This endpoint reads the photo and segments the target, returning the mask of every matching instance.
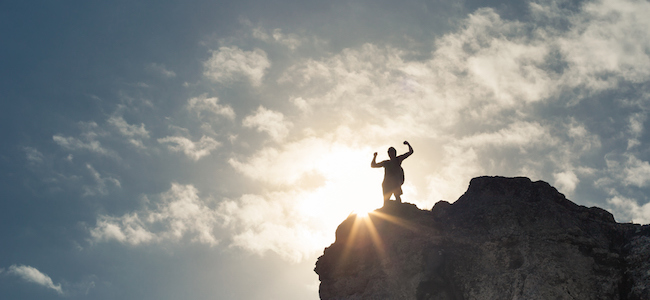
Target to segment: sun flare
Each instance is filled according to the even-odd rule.
[[[329,154],[317,167],[317,171],[321,173],[326,179],[337,198],[336,204],[341,212],[350,213],[365,214],[383,205],[381,191],[381,179],[382,173],[369,167],[370,157],[371,152],[364,149],[352,149],[345,147],[335,147],[336,151]]]
[[[353,212],[357,217],[362,218],[367,218],[369,216],[370,212],[371,211],[355,211]]]
[[[370,168],[371,151],[367,149],[355,149],[345,146],[335,145],[319,154],[318,162],[314,167],[314,171],[323,177],[319,186],[303,190],[299,199],[301,216],[313,220],[316,228],[317,226],[328,238],[314,248],[319,249],[333,241],[331,233],[335,231],[336,227],[351,214],[355,214],[359,217],[366,218],[369,213],[383,205],[381,190],[382,173],[375,169]]]

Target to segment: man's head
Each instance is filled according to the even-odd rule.
[[[396,158],[396,149],[392,147],[391,146],[388,150],[388,152],[389,158],[393,159]]]

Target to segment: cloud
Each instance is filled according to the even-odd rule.
[[[628,159],[623,164],[619,166],[619,164],[609,160],[609,165],[616,174],[620,175],[619,179],[622,179],[623,184],[628,185],[634,186],[642,188],[650,185],[650,163],[647,161],[642,161],[635,156],[629,154],[624,156]]]
[[[619,150],[615,150],[605,155],[606,168],[599,170],[599,177],[594,183],[595,187],[605,192],[608,197],[606,202],[615,216],[617,220],[625,222],[631,221],[645,224],[650,223],[650,205],[647,201],[646,193],[645,189],[650,186],[650,163],[637,157],[636,154]]]
[[[138,137],[149,138],[149,132],[145,128],[144,124],[142,123],[138,126],[129,124],[120,116],[113,116],[108,119],[108,123],[116,127],[122,135],[129,137]]]
[[[489,168],[494,164],[499,164],[493,161],[482,161],[483,156],[480,149],[472,147],[465,147],[452,143],[442,143],[439,150],[440,154],[436,158],[439,166],[432,170],[428,170],[423,176],[426,178],[427,190],[428,195],[419,203],[415,201],[418,206],[430,209],[438,200],[445,200],[451,202],[455,201],[467,188],[468,180],[474,177],[490,174]],[[416,150],[416,154],[418,154],[418,146],[417,142],[411,142]]]
[[[307,218],[300,211],[301,198],[308,196],[304,194],[292,194],[274,193],[268,196],[252,195],[243,195],[239,200],[229,200],[221,203],[218,210],[220,217],[223,221],[223,226],[234,231],[231,246],[241,248],[262,255],[269,251],[275,252],[287,260],[294,262],[298,262],[322,249],[322,245],[331,242],[331,234],[324,230],[322,224],[318,224],[319,217]]]
[[[164,144],[168,144],[168,148],[172,151],[177,152],[183,152],[187,156],[195,161],[197,161],[203,157],[208,155],[215,149],[222,144],[212,138],[207,136],[203,136],[198,142],[193,142],[189,139],[181,136],[169,136],[167,137],[158,139],[158,142]]]
[[[114,240],[124,244],[137,245],[154,242],[173,241],[178,241],[185,237],[189,238],[194,242],[211,245],[216,245],[218,241],[213,234],[213,230],[216,225],[216,212],[205,204],[198,195],[198,191],[193,185],[182,185],[173,182],[171,187],[168,191],[157,196],[154,203],[147,203],[146,207],[138,211],[126,214],[120,217],[100,215],[94,228],[90,229],[90,235],[94,241],[99,242]]]
[[[615,196],[607,200],[609,204],[613,205],[618,216],[623,217],[620,219],[629,220],[633,222],[642,224],[646,224],[650,223],[650,202],[643,205],[639,205],[637,201],[620,195],[615,195]]]
[[[399,49],[366,44],[359,49],[346,49],[337,55],[321,60],[309,59],[290,67],[279,80],[281,84],[285,83],[300,87],[294,97],[303,99],[300,103],[301,107],[316,107],[321,114],[336,118],[365,115],[372,116],[371,120],[394,120],[398,123],[409,119],[416,127],[410,131],[423,131],[442,126],[454,126],[458,121],[469,118],[484,119],[497,115],[505,110],[514,109],[526,103],[539,101],[553,92],[553,74],[547,74],[543,68],[544,60],[549,50],[543,41],[530,44],[527,36],[512,36],[523,29],[521,25],[501,20],[495,12],[486,8],[475,13],[466,22],[467,28],[458,33],[446,35],[436,42],[437,48],[429,61],[408,61],[403,58],[406,53]]]
[[[255,128],[259,131],[268,133],[274,140],[280,142],[289,134],[289,130],[292,126],[292,122],[285,121],[284,115],[279,112],[266,109],[262,106],[259,106],[255,113],[244,118],[242,123],[244,127]]]
[[[116,156],[113,151],[103,148],[100,142],[95,140],[85,141],[72,137],[67,137],[60,135],[54,135],[53,139],[55,143],[64,148],[70,150],[85,150],[99,154],[107,156]]]
[[[206,93],[201,95],[202,96],[192,98],[188,100],[188,110],[196,112],[198,117],[202,117],[202,112],[208,112],[217,116],[222,116],[232,120],[236,117],[235,113],[231,106],[219,104],[219,99],[216,97],[212,97],[208,98]]]
[[[297,98],[291,98],[290,101],[292,103],[302,111],[306,113],[312,113],[311,107],[309,105],[306,100],[300,97],[295,97]]]
[[[43,162],[44,160],[44,156],[41,152],[34,148],[30,147],[24,147],[23,149],[25,152],[26,157],[27,161],[31,164],[39,164]]]
[[[218,51],[212,51],[212,55],[208,60],[204,62],[204,75],[212,80],[223,83],[227,83],[238,79],[242,77],[248,78],[253,86],[260,86],[266,71],[271,65],[267,57],[267,53],[260,49],[255,49],[252,51],[244,51],[235,46],[229,47],[220,47]]]
[[[630,138],[628,140],[628,145],[627,149],[629,150],[634,147],[640,145],[641,143],[639,139],[643,133],[644,129],[644,123],[647,117],[645,113],[638,113],[632,114],[629,118],[629,126],[628,130],[630,134]]]
[[[230,165],[238,171],[253,179],[276,185],[290,185],[294,184],[307,173],[315,169],[317,162],[314,158],[318,157],[318,153],[330,147],[328,140],[315,138],[311,138],[288,144],[280,149],[270,147],[262,148],[244,161],[233,158],[229,160]]]
[[[573,171],[564,171],[566,172],[561,172],[553,174],[555,178],[555,185],[560,192],[572,194],[579,182],[579,179]]]
[[[98,154],[115,158],[120,158],[114,151],[103,147],[97,139],[100,137],[104,137],[110,135],[94,122],[79,122],[79,125],[82,131],[80,135],[82,138],[78,138],[57,134],[52,137],[54,142],[64,149],[76,151],[77,150],[83,150],[92,152]]]
[[[569,70],[562,79],[571,85],[576,86],[583,85],[595,90],[602,90],[617,86],[620,80],[635,82],[646,82],[650,76],[650,57],[647,52],[650,42],[646,29],[650,26],[650,21],[645,17],[650,11],[650,3],[641,1],[621,1],[606,0],[594,2],[586,2],[580,14],[575,15],[569,18],[572,24],[572,30],[559,41],[569,66]]]
[[[171,78],[176,77],[176,73],[168,69],[162,64],[154,63],[152,63],[148,65],[148,69],[157,73],[167,78]]]
[[[96,226],[89,231],[94,241],[101,242],[105,241],[116,240],[119,242],[134,245],[150,242],[155,239],[155,235],[146,229],[145,226],[136,213],[126,214],[121,217],[114,217],[103,215],[99,215]]]
[[[106,195],[108,192],[107,187],[109,182],[113,187],[120,188],[121,186],[120,181],[110,176],[102,177],[100,173],[95,170],[90,164],[86,164],[86,167],[91,174],[93,179],[95,182],[95,186],[84,186],[83,189],[84,191],[82,195],[83,196]]]
[[[262,27],[257,27],[252,30],[253,37],[261,40],[267,42],[275,42],[285,46],[291,50],[294,50],[299,47],[303,43],[299,35],[293,34],[284,34],[281,29],[277,28],[273,30],[270,34]]]
[[[624,192],[634,188],[644,188],[650,186],[650,162],[639,159],[636,155],[629,153],[618,154],[614,152],[610,152],[605,156],[606,168],[600,172],[604,175],[595,182],[596,186],[608,192],[610,196],[618,196]]]
[[[553,146],[558,143],[557,138],[552,135],[547,128],[537,123],[526,122],[522,121],[517,121],[507,125],[507,127],[494,132],[480,133],[469,136],[458,141],[458,145],[466,147],[477,147],[482,148],[490,146],[513,147],[520,148],[521,152],[526,152],[526,148],[531,148],[541,146]]]
[[[392,111],[391,120],[407,116],[422,126],[433,127],[456,125],[459,120],[492,118],[509,110],[523,109],[525,105],[554,99],[572,91],[579,93],[567,103],[573,105],[583,97],[614,87],[622,80],[641,82],[648,80],[650,67],[645,63],[650,59],[643,49],[650,39],[643,29],[647,21],[634,22],[643,18],[642,13],[647,10],[647,3],[631,2],[618,8],[611,0],[604,3],[590,3],[575,17],[576,13],[542,9],[545,18],[560,18],[573,25],[564,30],[550,26],[535,26],[529,23],[504,20],[491,8],[482,8],[468,16],[460,30],[446,35],[436,40],[436,47],[429,60],[411,61],[404,58],[408,52],[398,49],[367,44],[359,49],[346,49],[326,59],[307,59],[288,68],[279,81],[301,88],[292,96],[301,97],[310,107],[317,106],[320,112],[332,110],[347,111],[354,115],[365,113],[382,116]],[[608,54],[591,58],[596,47]],[[621,50],[622,45],[629,45],[631,57]],[[606,10],[621,17],[607,18]],[[605,58],[615,64],[598,62]],[[630,8],[631,3],[639,7],[638,11]],[[603,70],[600,65],[610,65]],[[584,46],[591,44],[605,47]],[[625,32],[636,32],[626,36]]]
[[[129,124],[124,120],[122,116],[112,116],[106,121],[110,124],[117,128],[120,133],[124,136],[128,138],[130,143],[138,148],[144,148],[141,138],[149,138],[149,132],[145,128],[145,126],[142,122],[139,126]]]
[[[30,266],[20,265],[11,265],[6,273],[10,274],[15,275],[28,282],[36,283],[37,284],[53,290],[60,294],[64,294],[60,284],[54,284],[51,278],[47,275],[41,272],[35,268]]]

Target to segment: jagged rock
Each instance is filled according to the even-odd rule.
[[[633,300],[650,299],[650,225],[616,223],[611,213],[596,207],[588,208],[572,202],[547,183],[526,178],[480,177],[472,179],[467,192],[452,204],[444,201],[438,202],[431,211],[421,210],[409,203],[391,203],[364,218],[351,216],[338,227],[335,241],[317,261],[315,271],[320,276],[320,299],[612,299]]]

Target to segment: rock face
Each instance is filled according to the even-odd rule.
[[[431,211],[421,210],[411,204],[391,203],[362,219],[352,215],[339,226],[336,232],[336,240],[317,261],[315,271],[320,276],[320,299],[622,299],[633,300],[650,299],[650,225],[616,223],[611,213],[596,207],[588,208],[571,202],[549,184],[541,181],[533,182],[526,178],[480,177],[472,179],[468,191],[453,204],[443,201],[437,203]]]

